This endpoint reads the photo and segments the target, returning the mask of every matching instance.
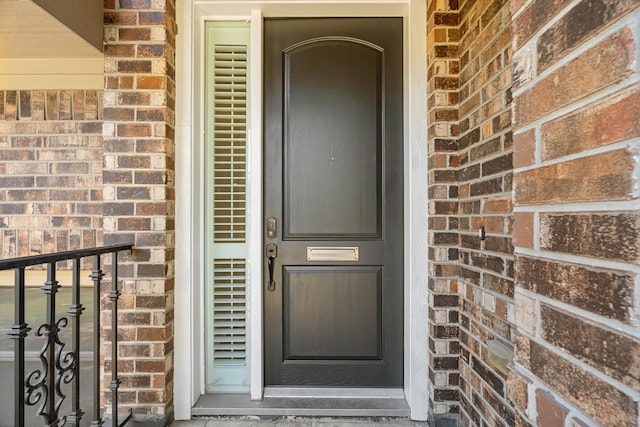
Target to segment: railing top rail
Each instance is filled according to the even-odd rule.
[[[119,244],[115,245],[105,246],[91,248],[74,250],[55,253],[13,258],[4,260],[0,260],[0,271],[49,263],[68,260],[78,259],[90,256],[123,251],[132,249],[133,244]]]

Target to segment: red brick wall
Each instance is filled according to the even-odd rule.
[[[102,91],[51,91],[0,91],[0,258],[34,255],[96,246],[102,243]]]
[[[618,426],[639,425],[638,404],[640,397],[640,332],[638,328],[640,243],[639,189],[640,77],[638,66],[640,8],[635,0],[563,2],[536,0],[528,2],[512,1],[514,45],[514,206],[516,361],[509,375],[509,396],[517,406],[516,426],[587,425]]]
[[[506,397],[506,369],[498,367],[490,356],[489,346],[500,345],[507,351],[512,350],[513,306],[513,249],[511,241],[512,210],[511,195],[512,187],[511,76],[511,16],[508,0],[467,0],[460,3],[460,62],[458,172],[460,277],[459,290],[461,308],[460,319],[460,393],[461,419],[467,426],[513,426],[514,412]],[[480,238],[481,229],[484,233],[484,239]]]
[[[131,0],[106,0],[105,5],[105,41],[104,144],[104,239],[106,244],[134,240],[135,248],[122,273],[126,277],[123,289],[119,349],[122,371],[121,401],[123,407],[133,407],[135,419],[156,422],[170,420],[173,408],[174,241],[174,167],[175,51],[175,1]]]
[[[459,314],[458,279],[459,275],[458,224],[458,86],[459,60],[458,52],[459,26],[458,0],[443,1],[433,0],[427,3],[427,49],[428,105],[429,229],[429,348],[430,414],[436,418],[456,418],[459,411],[458,395],[459,373],[459,351],[458,330]]]
[[[513,251],[511,240],[512,206],[511,200],[512,172],[511,95],[511,23],[509,5],[504,1],[454,1],[433,3],[428,6],[429,149],[430,211],[430,357],[432,396],[431,409],[435,420],[459,416],[466,425],[508,425],[513,422],[513,410],[506,398],[506,376],[488,361],[488,343],[494,339],[511,348],[513,313]],[[484,241],[478,236],[481,226],[485,234]]]

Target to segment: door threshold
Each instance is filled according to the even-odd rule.
[[[401,388],[342,388],[318,387],[264,387],[264,397],[267,398],[277,397],[282,398],[353,398],[355,399],[362,398],[405,399],[404,390]]]
[[[265,392],[264,400],[258,401],[251,401],[249,394],[206,394],[201,396],[192,409],[192,416],[294,416],[317,417],[389,417],[408,418],[410,414],[410,409],[403,395],[401,398],[395,397],[333,397],[319,396],[317,391],[315,395],[288,397],[268,397]]]

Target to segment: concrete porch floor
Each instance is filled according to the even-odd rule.
[[[281,417],[268,419],[256,417],[198,417],[189,421],[177,421],[173,423],[171,427],[317,427],[362,427],[391,426],[416,427],[428,427],[427,422],[418,422],[403,418],[357,418],[311,417],[295,417]]]

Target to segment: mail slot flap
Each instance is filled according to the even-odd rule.
[[[307,261],[359,261],[359,247],[307,247]]]

